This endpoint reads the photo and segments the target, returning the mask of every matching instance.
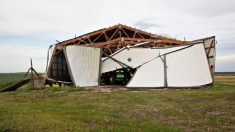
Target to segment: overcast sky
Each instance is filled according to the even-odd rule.
[[[235,0],[149,0],[65,0],[0,0],[0,44],[1,48],[0,55],[0,72],[24,72],[28,69],[30,56],[32,57],[35,69],[40,72],[45,72],[46,65],[47,51],[49,45],[57,43],[55,40],[62,41],[85,33],[102,28],[112,26],[116,24],[121,23],[157,34],[168,35],[177,39],[193,40],[205,37],[216,36],[217,42],[217,46],[216,71],[235,71]]]

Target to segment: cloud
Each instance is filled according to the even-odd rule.
[[[169,6],[182,12],[186,14],[202,17],[215,17],[224,15],[232,13],[235,13],[235,7],[234,9],[235,1],[233,0],[222,0],[224,1],[218,0],[180,0],[176,1],[168,0],[163,1]],[[178,8],[175,8],[176,7]]]
[[[30,58],[34,59],[33,60],[33,64],[35,69],[40,72],[45,72],[46,59],[47,53],[47,48],[39,48],[41,47],[36,48],[33,46],[22,46],[22,44],[16,44],[10,43],[12,44],[5,43],[5,45],[1,45],[1,49],[0,56],[1,56],[0,60],[0,64],[1,68],[0,67],[0,72],[7,72],[5,73],[12,72],[23,72],[27,70],[29,68],[30,64]]]
[[[216,60],[216,71],[222,72],[226,72],[231,71],[235,72],[235,54],[231,54],[233,55],[221,56],[217,57]]]
[[[140,20],[134,23],[133,26],[139,28],[143,30],[148,30],[146,29],[153,28],[154,26],[154,28],[158,27],[158,28],[163,26],[160,25],[150,21],[150,20],[146,18],[141,20]]]
[[[222,56],[215,58],[219,61],[222,62],[231,61],[235,61],[235,53],[234,55]],[[235,68],[235,67],[234,66],[234,68]]]
[[[175,1],[169,0],[161,1],[163,0],[117,0],[104,0],[100,1],[84,0],[72,0],[68,1],[64,0],[0,0],[0,45],[4,52],[0,53],[1,57],[0,59],[5,61],[1,62],[0,68],[0,72],[11,71],[24,71],[27,65],[29,57],[38,58],[46,58],[47,48],[57,40],[62,41],[82,34],[120,23],[132,26],[158,34],[167,34],[175,38],[180,39],[192,40],[215,35],[218,42],[217,47],[217,56],[228,56],[234,53],[235,31],[235,8],[232,7],[235,5],[235,0],[179,0]],[[41,71],[44,71],[45,62],[41,61],[38,64],[36,58],[35,60],[35,67]],[[219,69],[228,68],[224,65],[221,65]],[[13,47],[18,51],[12,52]],[[9,56],[3,55],[10,53]],[[18,63],[22,64],[19,67]]]
[[[221,45],[219,44],[217,45],[217,49],[220,50],[231,50],[235,51],[235,47],[234,43],[225,43]]]

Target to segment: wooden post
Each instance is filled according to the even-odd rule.
[[[34,72],[38,77],[40,76],[33,67],[32,60],[32,58],[30,58],[30,61],[31,65],[27,72],[26,71],[25,78],[28,74],[30,70],[31,74],[31,84],[33,88],[34,86],[34,74],[33,76]]]
[[[31,82],[33,88],[34,86],[34,80],[33,71],[32,58],[30,58],[31,65],[30,70],[31,68]]]

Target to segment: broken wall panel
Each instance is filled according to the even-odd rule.
[[[203,44],[196,44],[191,47],[177,52],[176,52],[166,55],[167,75],[167,79],[168,87],[193,87],[205,85],[212,83],[212,78],[209,67],[207,58]]]
[[[64,51],[65,55],[66,55],[66,59],[69,66],[70,74],[72,78],[73,82],[76,86],[84,87],[89,86],[98,86],[99,84],[100,67],[101,55],[101,49],[99,48],[88,47],[82,46],[78,46],[75,45],[71,46],[67,46]]]
[[[215,46],[216,48],[216,43],[215,36],[210,37],[197,40],[191,41],[194,43],[200,42],[204,44],[204,46],[208,60],[211,71],[211,74],[214,75],[215,69],[215,60],[216,54],[216,50]]]
[[[123,49],[118,51],[112,55],[110,56],[117,60],[133,68],[135,68],[157,57],[160,55],[177,50],[187,47],[187,45],[183,45],[185,46],[179,46],[164,48],[123,48]],[[104,73],[116,70],[124,67],[122,67],[122,66],[113,60],[109,58],[108,58],[103,61],[102,60],[102,64],[101,73]]]
[[[201,44],[197,44],[189,46],[180,50],[176,48],[171,49],[171,50],[175,49],[176,50],[172,52],[169,52],[169,50],[165,52],[164,59],[162,56],[155,59],[143,65],[139,68],[137,70],[135,74],[129,82],[127,86],[125,87],[195,87],[204,85],[211,84],[213,80],[210,71],[207,58],[203,44],[202,42]],[[166,63],[165,67],[164,63]]]
[[[128,83],[126,86],[127,87],[164,87],[164,66],[162,60],[159,58],[156,59],[144,65],[139,68],[138,68],[136,72],[132,78]]]
[[[147,60],[149,60],[157,56],[159,54],[156,49],[155,51],[157,52],[151,52],[151,49],[136,48],[132,48],[128,49],[127,48],[112,56],[110,56],[117,60],[133,68],[134,68],[142,64]],[[123,68],[123,67],[113,60],[109,58],[105,60],[102,63],[101,73],[103,73],[111,71],[118,69]]]

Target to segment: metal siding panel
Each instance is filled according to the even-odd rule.
[[[159,58],[158,58],[144,65],[139,68],[138,69],[135,74],[132,78],[128,83],[126,86],[127,87],[164,87],[164,66],[162,60]]]
[[[111,59],[107,59],[107,60],[101,63],[101,73],[103,73],[111,71],[122,68],[122,66],[121,66]]]
[[[149,49],[137,48],[129,48],[131,49],[126,49],[113,56],[112,57],[121,62],[124,63],[133,68],[135,68],[140,65],[144,63],[144,62],[153,58],[159,55],[158,50]],[[102,70],[101,72],[103,73],[115,70],[123,67],[121,67],[121,66],[114,61],[110,59],[108,59],[103,62],[102,63]],[[131,58],[131,61],[128,61],[128,58]]]
[[[129,82],[126,87],[164,87],[164,68],[163,63],[160,58],[154,59],[159,55],[159,51],[161,55],[167,53],[168,53],[173,51],[177,51],[167,55],[166,54],[167,76],[168,87],[194,87],[208,84],[212,83],[212,79],[205,51],[203,44],[197,44],[193,46],[179,51],[178,50],[187,46],[174,47],[170,48],[154,49],[142,49],[134,48],[127,50],[125,50],[113,56],[116,59],[133,67],[136,67],[142,65],[140,68],[138,68],[135,74]],[[133,61],[128,63],[127,59],[129,57],[131,57]],[[148,61],[151,61],[143,65],[142,64]],[[113,66],[117,63],[113,61]],[[112,69],[111,65],[110,69]]]
[[[144,53],[146,54],[136,54],[137,58],[138,58],[141,56],[148,56],[152,51],[153,56],[149,57],[151,58],[146,59],[142,62],[138,64],[138,66],[144,63],[145,62],[150,61],[147,63],[138,68],[135,74],[125,87],[164,87],[164,64],[160,57],[158,58],[156,58],[157,56],[161,55],[177,50],[187,47],[188,46],[178,46],[176,47],[165,48],[155,49],[150,49],[146,50],[146,49],[142,49],[138,52],[142,52],[140,51],[144,50],[148,51]],[[156,59],[154,59],[155,57]],[[151,61],[149,60],[153,60]]]
[[[178,52],[175,52],[166,56],[167,70],[167,76],[168,86],[171,87],[194,87],[208,84],[212,83],[212,79],[208,63],[203,44],[196,44],[196,45]]]
[[[76,86],[84,87],[89,86],[96,86],[100,83],[98,82],[99,78],[99,69],[101,53],[101,49],[97,48],[89,47],[78,46],[72,45],[74,46],[67,46],[65,51],[67,59],[71,72],[72,75],[71,75]]]
[[[114,54],[112,57],[121,62],[124,63],[133,68],[135,68],[143,64],[144,63],[153,59],[160,55],[173,51],[186,47],[187,46],[176,46],[178,47],[164,48],[157,49],[145,48],[133,48],[125,49],[122,51],[118,53],[114,53]],[[102,62],[101,74],[102,73],[103,73],[111,71],[122,68],[122,66],[121,66],[111,59],[106,59],[106,60]],[[131,58],[131,61],[128,61],[128,58]]]

